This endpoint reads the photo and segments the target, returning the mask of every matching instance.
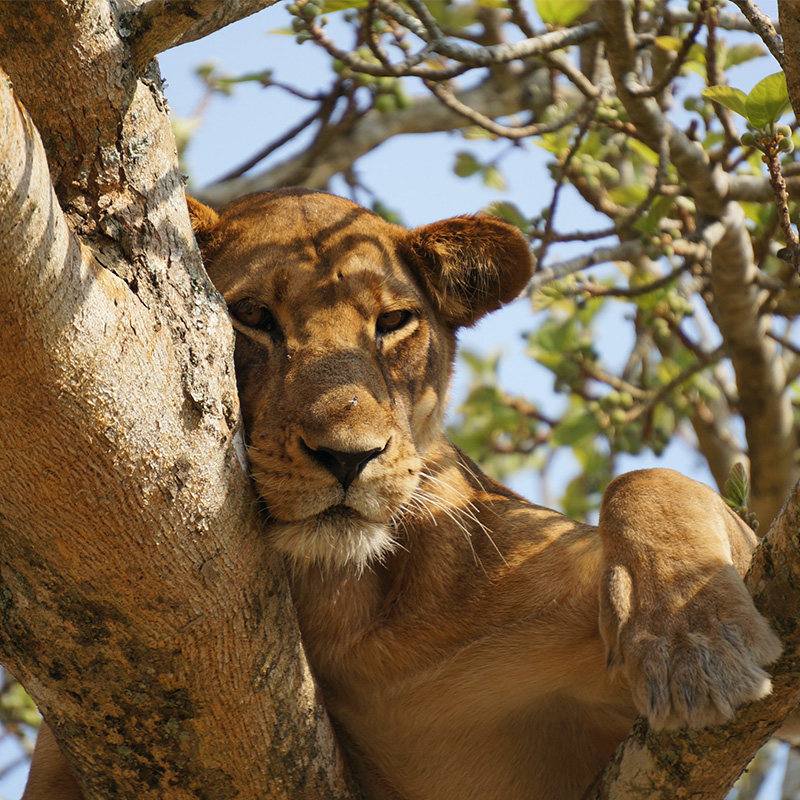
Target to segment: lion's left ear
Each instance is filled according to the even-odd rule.
[[[193,231],[202,255],[206,259],[216,229],[220,221],[220,217],[215,210],[187,194],[186,199]]]
[[[486,215],[453,218],[411,230],[405,243],[404,252],[412,269],[417,274],[444,320],[453,327],[472,325],[481,317],[513,299],[522,291],[534,270],[529,244],[516,227],[498,218]]]

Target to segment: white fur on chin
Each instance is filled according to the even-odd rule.
[[[360,573],[370,562],[382,560],[395,549],[398,544],[391,527],[386,524],[341,515],[331,516],[322,515],[318,517],[298,521],[276,522],[270,526],[270,536],[275,548],[291,559],[295,568],[315,566],[353,569]]]

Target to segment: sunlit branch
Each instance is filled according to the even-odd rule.
[[[501,125],[489,117],[476,111],[458,100],[451,90],[442,84],[430,81],[425,81],[426,88],[446,106],[466,119],[501,137],[512,139],[520,139],[554,132],[572,123],[585,114],[588,109],[594,105],[593,101],[588,101],[558,119],[551,122],[514,126]]]
[[[503,43],[486,46],[467,45],[454,39],[442,36],[437,26],[430,28],[389,0],[376,0],[375,5],[384,13],[405,27],[424,41],[425,45],[420,52],[400,62],[389,65],[371,63],[351,52],[340,47],[313,21],[308,22],[308,29],[315,41],[331,55],[353,69],[370,75],[395,77],[400,76],[420,77],[430,80],[445,80],[463,72],[468,68],[489,67],[520,59],[541,56],[585,41],[598,34],[600,25],[594,22],[562,30],[549,32],[514,43]],[[457,62],[457,66],[438,69],[420,65],[432,54],[436,54]]]
[[[593,297],[601,297],[632,298],[640,297],[668,286],[689,269],[690,265],[685,263],[669,272],[661,278],[643,285],[624,287],[610,287],[597,284],[583,284],[569,289],[567,293],[573,295],[581,295]]]
[[[612,247],[604,247],[598,248],[588,254],[568,260],[558,262],[553,265],[541,269],[536,272],[526,288],[526,293],[531,295],[548,283],[597,265],[610,262],[623,261],[628,261],[644,254],[646,245],[639,240],[631,240]]]
[[[754,30],[761,38],[780,66],[784,67],[783,43],[772,22],[751,0],[731,0],[739,8]]]
[[[121,34],[127,35],[135,61],[140,68],[144,66],[157,54],[178,45],[199,39],[231,23],[255,13],[274,4],[277,0],[195,0],[191,3],[177,3],[172,0],[147,0],[131,11],[122,13],[120,20]]]

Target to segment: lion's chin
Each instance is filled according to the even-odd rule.
[[[297,521],[277,521],[270,526],[271,540],[276,548],[291,559],[293,567],[302,569],[312,566],[353,570],[360,572],[372,562],[381,561],[398,546],[392,527],[388,524],[366,520],[346,506],[338,505],[329,508],[317,516]]]

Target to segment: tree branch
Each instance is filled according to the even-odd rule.
[[[137,69],[142,69],[153,57],[175,46],[200,39],[232,23],[273,5],[278,0],[193,0],[189,4],[183,0],[148,0],[131,11],[123,12],[120,16],[120,32],[127,37]]]
[[[778,35],[770,19],[750,0],[732,0],[739,8],[754,30],[762,39],[781,68],[785,68],[784,59],[784,43]],[[784,37],[789,35],[782,18],[781,20]],[[779,0],[779,13],[782,0]],[[795,0],[788,0],[788,2],[795,2]]]
[[[559,279],[599,264],[616,261],[628,261],[643,254],[645,247],[642,241],[637,239],[624,242],[614,246],[597,248],[588,254],[567,260],[558,262],[554,265],[538,269],[526,287],[526,293],[531,294],[549,282]]]
[[[585,112],[594,105],[593,100],[588,100],[581,106],[572,109],[558,119],[549,122],[510,126],[497,123],[491,118],[474,110],[457,99],[452,91],[444,85],[429,81],[425,81],[425,85],[441,103],[467,120],[482,127],[500,137],[516,140],[536,135],[541,135],[554,132],[574,122]]]
[[[774,194],[769,182],[766,178],[755,175],[730,175],[728,181],[727,198],[734,201],[741,202],[770,203],[774,202]],[[790,199],[800,199],[800,176],[786,177],[786,186]]]
[[[796,119],[800,119],[800,0],[778,0],[778,9],[783,38],[784,61],[782,65],[786,76],[788,93]],[[745,0],[738,0],[739,3]]]
[[[268,190],[288,185],[299,185],[315,189],[324,189],[332,177],[345,172],[360,158],[394,136],[406,134],[457,130],[465,126],[463,115],[441,105],[435,98],[424,96],[416,98],[410,107],[385,114],[368,113],[346,136],[333,140],[311,164],[305,153],[290,158],[258,174],[225,181],[193,192],[201,200],[212,205],[221,205],[245,193]],[[490,77],[475,88],[454,94],[461,103],[488,117],[507,116],[527,109],[534,113],[542,111],[550,101],[548,70],[540,69],[529,76],[507,81]],[[583,95],[575,89],[564,94],[568,104],[577,105],[583,101]]]
[[[619,96],[640,136],[658,153],[658,143],[666,137],[669,144],[670,158],[694,198],[700,218],[722,221],[726,231],[712,251],[712,282],[714,298],[711,308],[735,370],[752,471],[752,505],[763,525],[775,516],[795,477],[793,423],[790,399],[785,390],[785,373],[774,342],[765,335],[767,321],[761,314],[761,294],[756,284],[757,270],[741,207],[727,199],[727,181],[723,171],[713,169],[706,153],[667,120],[654,99],[634,96],[635,55],[632,46],[635,40],[628,0],[614,0],[604,4],[604,38],[611,70]]]

